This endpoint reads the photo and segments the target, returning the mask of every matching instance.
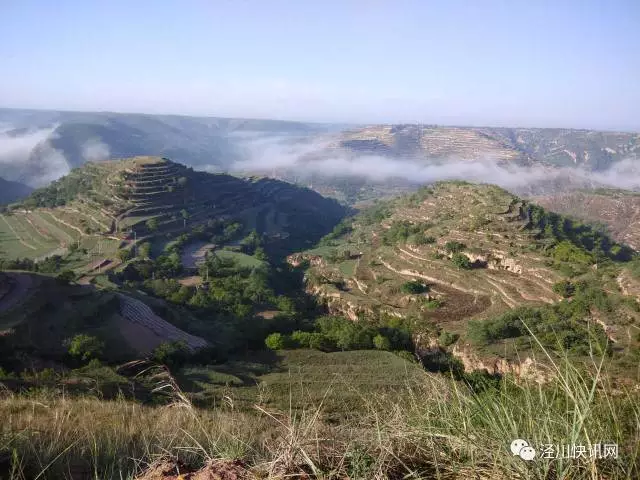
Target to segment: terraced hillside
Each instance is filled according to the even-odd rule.
[[[621,190],[584,190],[546,195],[534,197],[534,200],[541,205],[554,211],[590,222],[599,224],[606,228],[616,240],[627,244],[636,249],[640,248],[640,197],[637,193]]]
[[[567,289],[573,294],[573,286],[590,296],[608,298],[604,311],[592,305],[574,315],[571,328],[584,329],[595,322],[602,340],[606,332],[626,356],[626,347],[637,349],[640,318],[636,300],[623,296],[615,279],[626,267],[633,252],[627,247],[616,244],[599,232],[522,200],[496,186],[456,183],[439,183],[394,201],[383,203],[341,225],[322,242],[324,246],[288,257],[293,265],[307,265],[306,282],[308,291],[326,303],[330,312],[346,316],[355,321],[397,317],[407,319],[422,332],[424,345],[434,345],[442,331],[455,340],[455,353],[464,358],[480,354],[481,358],[514,358],[516,350],[527,351],[526,333],[516,328],[491,341],[477,341],[483,323],[513,322],[523,315],[558,316],[555,320],[530,320],[539,326],[548,321],[551,331],[562,331],[565,314],[556,312],[566,304]],[[503,316],[518,308],[515,319],[505,320]],[[501,368],[488,362],[489,370]]]
[[[97,290],[91,286],[69,285],[46,276],[23,273],[0,273],[0,336],[3,342],[4,354],[10,354],[13,361],[24,364],[26,359],[36,363],[63,359],[68,347],[66,342],[76,334],[86,334],[94,336],[103,342],[105,357],[112,361],[122,361],[148,354],[162,342],[183,341],[192,349],[204,347],[208,343],[199,337],[186,333],[157,315],[143,302],[126,294]]]
[[[155,157],[137,157],[132,159],[86,164],[45,188],[37,190],[22,203],[13,205],[2,216],[0,223],[1,244],[5,255],[11,258],[24,257],[35,259],[56,253],[66,253],[73,246],[86,249],[90,256],[95,253],[96,260],[112,257],[118,247],[126,247],[133,240],[155,235],[180,232],[211,219],[238,218],[248,230],[255,229],[272,238],[308,239],[325,234],[345,213],[344,208],[310,190],[267,178],[243,179],[229,175],[198,172],[167,159]]]
[[[385,125],[367,127],[344,131],[337,145],[348,150],[382,155],[405,156],[432,159],[451,159],[476,160],[486,158],[501,161],[516,161],[523,164],[540,163],[556,166],[583,167],[589,170],[603,170],[624,159],[637,159],[640,155],[640,135],[636,133],[608,132],[562,129],[535,129],[406,125]]]

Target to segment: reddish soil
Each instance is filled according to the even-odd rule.
[[[186,468],[178,462],[167,460],[161,460],[151,465],[141,476],[136,477],[136,480],[251,480],[257,478],[248,471],[240,461],[220,460],[213,461],[199,470],[195,471]]]

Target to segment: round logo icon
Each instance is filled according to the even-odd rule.
[[[510,449],[513,455],[516,456],[516,455],[526,461],[530,461],[534,459],[536,455],[536,451],[533,447],[529,446],[528,442],[522,439],[516,439],[511,442]]]

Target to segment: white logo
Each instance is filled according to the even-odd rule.
[[[517,439],[512,441],[510,447],[511,451],[514,456],[520,456],[523,460],[530,461],[534,459],[536,455],[535,449],[529,445],[527,441],[521,439]]]

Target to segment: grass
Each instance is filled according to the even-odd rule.
[[[280,409],[291,408],[297,411],[324,401],[326,417],[338,422],[355,411],[362,412],[367,396],[393,396],[408,383],[417,383],[428,375],[416,364],[410,363],[389,352],[371,351],[354,351],[326,353],[312,350],[279,351],[276,358],[271,354],[260,355],[252,354],[250,358],[238,358],[221,365],[187,369],[178,373],[178,382],[184,389],[193,393],[191,399],[199,405],[211,407],[220,403],[228,394],[231,385],[237,408],[251,409],[259,397],[266,406]]]
[[[343,384],[330,384],[321,398],[300,410],[270,406],[258,395],[251,409],[239,409],[233,387],[216,408],[196,409],[165,370],[155,377],[171,404],[163,406],[144,406],[123,400],[103,401],[93,398],[72,399],[40,392],[22,396],[7,394],[0,402],[0,465],[4,462],[5,478],[129,478],[157,457],[170,455],[196,467],[213,458],[239,458],[262,474],[258,478],[299,478],[303,471],[318,479],[433,479],[635,479],[640,473],[640,408],[638,393],[619,388],[615,394],[596,358],[590,375],[583,374],[564,358],[550,359],[551,369],[546,385],[506,378],[499,388],[475,393],[462,384],[438,376],[424,375],[421,382],[393,386],[399,396],[393,398],[373,392],[363,396],[363,410],[338,423],[326,421],[327,396],[344,394]],[[521,437],[539,450],[543,444],[573,444],[588,447],[600,443],[618,444],[619,459],[542,459],[526,462],[509,452],[510,441]],[[357,381],[360,364],[349,369],[349,362],[332,361]],[[287,383],[289,392],[304,391],[306,387],[294,374]],[[300,352],[297,358],[303,371],[308,362],[307,352]],[[391,370],[386,377],[388,384],[398,381]],[[313,376],[319,375],[320,364],[309,369]],[[363,360],[370,360],[370,352],[359,352]],[[382,366],[373,362],[367,374]],[[186,373],[194,375],[203,373],[193,369]],[[220,376],[211,380],[219,382],[226,380]]]
[[[2,215],[2,219],[0,219],[0,241],[2,245],[2,254],[9,258],[35,258],[45,254],[59,247],[59,242],[43,236],[38,233],[19,213],[15,215]]]
[[[214,251],[216,255],[223,259],[231,259],[235,260],[240,267],[249,267],[253,268],[263,265],[263,262],[259,260],[252,256],[245,254],[241,252],[235,252],[230,250],[218,249]]]

